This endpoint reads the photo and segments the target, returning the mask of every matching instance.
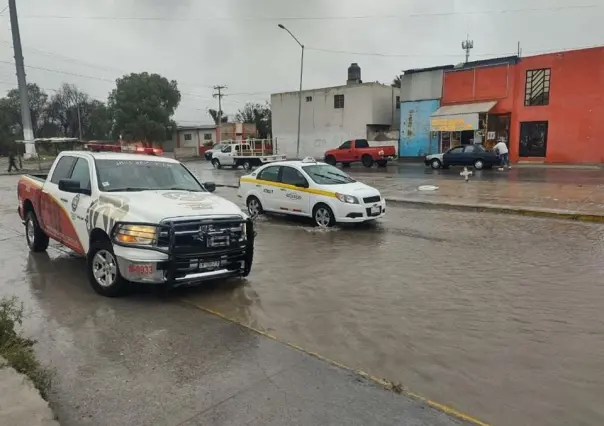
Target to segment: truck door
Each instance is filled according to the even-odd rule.
[[[345,141],[338,149],[338,161],[345,162],[351,162],[354,160],[352,146],[353,141]]]
[[[288,185],[292,187],[284,188],[279,188],[279,196],[278,197],[279,207],[285,209],[289,212],[300,215],[310,215],[310,194],[304,190],[309,186],[306,178],[295,168],[287,166],[282,166],[281,183]]]
[[[231,166],[235,163],[233,158],[235,154],[236,155],[235,151],[238,146],[239,145],[227,145],[222,149],[220,154],[219,157],[220,163],[224,166]]]
[[[355,140],[353,150],[352,149],[354,161],[360,161],[364,153],[363,149],[365,148],[369,148],[369,144],[367,140],[363,139],[359,139],[361,140]]]
[[[88,251],[89,239],[84,237],[88,235],[87,213],[92,201],[92,195],[80,193],[70,193],[62,192],[62,198],[67,199],[67,209],[71,218],[71,222],[65,225],[66,229],[62,229],[62,233],[69,246],[76,246],[80,245],[85,253]],[[91,192],[92,184],[91,166],[88,159],[81,157],[77,159],[69,178],[80,182],[80,188]]]
[[[72,169],[77,159],[72,156],[62,156],[54,167],[52,173],[44,184],[41,191],[40,204],[40,211],[42,226],[45,231],[54,239],[60,242],[63,241],[61,230],[62,217],[66,216],[65,209],[66,200],[61,200],[63,197],[58,189],[58,182],[69,177]]]

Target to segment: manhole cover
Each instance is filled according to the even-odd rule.
[[[419,192],[420,191],[434,191],[439,189],[439,187],[438,186],[430,185],[422,185],[418,187]]]

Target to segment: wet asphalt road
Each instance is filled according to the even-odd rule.
[[[196,320],[213,321],[193,316],[188,304],[206,308],[342,363],[403,384],[418,393],[498,425],[603,425],[604,411],[601,402],[604,391],[604,295],[602,262],[604,228],[600,225],[487,214],[392,208],[378,225],[320,231],[303,222],[274,217],[258,219],[257,258],[248,281],[238,285],[219,285],[180,292],[168,305],[158,304],[144,292],[113,302],[92,294],[81,270],[81,261],[55,251],[47,258],[36,259],[28,256],[15,208],[14,177],[0,178],[0,203],[4,276],[0,284],[0,294],[17,293],[33,311],[27,330],[39,339],[38,353],[68,378],[60,382],[86,386],[87,406],[77,407],[83,414],[101,406],[110,413],[113,402],[107,389],[114,380],[129,379],[134,371],[137,376],[165,367],[165,394],[178,398],[177,384],[187,385],[188,361],[178,355],[205,356],[206,347],[190,334]],[[66,385],[60,394],[54,394],[58,407],[73,407],[79,391]],[[212,172],[201,166],[192,167],[199,175],[223,183],[233,181],[232,171]],[[173,329],[174,320],[183,322],[182,334],[166,335],[161,346],[147,334]],[[134,381],[144,395],[163,383],[154,375],[156,382]],[[217,333],[206,338],[209,345],[228,344],[229,338]],[[141,359],[126,358],[117,348],[125,348],[130,352],[141,353]],[[234,189],[219,189],[219,193],[237,202]],[[110,379],[95,374],[96,368],[109,365],[116,371],[102,370]],[[153,322],[154,328],[141,323],[140,316]],[[157,311],[157,318],[149,317],[148,310]],[[104,399],[94,402],[95,393]]]

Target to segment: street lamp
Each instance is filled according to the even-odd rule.
[[[301,117],[302,93],[303,72],[304,54],[304,45],[293,35],[291,31],[281,24],[278,24],[278,27],[288,32],[293,39],[298,43],[301,48],[301,61],[300,74],[299,97],[298,118],[297,139],[296,158],[299,158],[300,142]]]

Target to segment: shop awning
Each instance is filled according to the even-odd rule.
[[[447,132],[452,131],[479,130],[479,114],[484,113],[488,113],[497,103],[497,101],[490,101],[488,102],[454,105],[441,107],[432,114],[430,119],[431,131],[443,131]]]

